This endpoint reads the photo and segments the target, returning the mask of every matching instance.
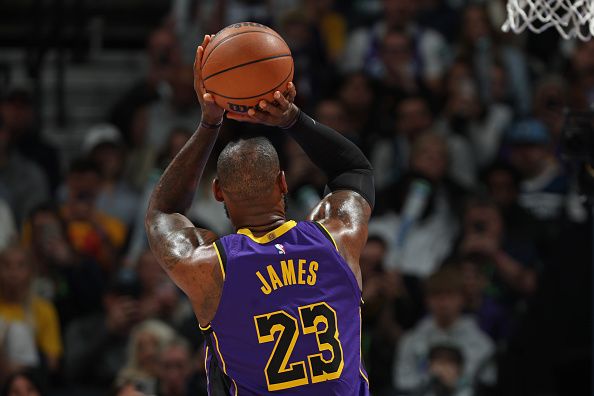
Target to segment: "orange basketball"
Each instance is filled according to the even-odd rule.
[[[289,47],[279,34],[267,26],[251,22],[243,22],[231,25],[219,31],[205,49],[201,66],[203,80],[206,90],[212,94],[218,105],[232,112],[243,113],[247,112],[249,108],[257,105],[260,100],[265,99],[272,102],[274,92],[278,90],[285,91],[288,83],[292,80],[294,69],[293,61]]]

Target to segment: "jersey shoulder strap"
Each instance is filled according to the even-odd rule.
[[[314,221],[312,222],[320,231],[333,245],[336,249],[337,251],[338,249],[337,244],[332,236],[326,228],[326,227],[317,221]]]
[[[217,254],[218,259],[221,270],[223,276],[223,280],[225,279],[226,275],[227,259],[227,255],[222,242],[220,238],[213,243],[213,247],[214,247]]]

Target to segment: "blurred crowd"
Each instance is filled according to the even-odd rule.
[[[591,357],[591,217],[571,164],[562,159],[560,145],[564,108],[586,109],[594,100],[594,42],[564,42],[553,33],[506,36],[499,29],[505,17],[505,1],[433,0],[286,0],[278,1],[234,0],[218,1],[173,1],[171,11],[146,39],[147,72],[122,88],[120,99],[105,108],[105,122],[89,127],[74,159],[45,140],[34,96],[23,87],[10,87],[0,101],[0,373],[1,395],[122,395],[196,396],[205,394],[204,357],[201,335],[188,301],[165,275],[148,248],[143,223],[148,198],[161,173],[195,130],[201,115],[192,84],[192,59],[199,38],[235,21],[252,20],[275,28],[289,44],[295,61],[296,103],[305,111],[358,144],[374,165],[378,198],[361,261],[364,297],[362,351],[374,395],[453,396],[510,395],[588,395]],[[301,221],[323,195],[325,180],[297,144],[277,129],[225,121],[213,158],[229,140],[256,134],[267,136],[278,149],[289,185],[289,217]],[[232,232],[223,208],[210,194],[215,162],[210,161],[188,214],[195,224],[222,234]]]

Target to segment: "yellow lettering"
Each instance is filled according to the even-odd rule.
[[[318,263],[315,261],[311,261],[309,265],[309,271],[310,275],[308,275],[307,280],[307,284],[311,285],[311,286],[315,285],[316,281],[316,276],[317,276],[316,272],[318,269]]]
[[[259,271],[257,271],[256,274],[258,278],[259,278],[263,285],[261,288],[261,290],[263,293],[267,295],[271,293],[272,289],[271,287]]]
[[[305,270],[303,267],[306,262],[307,261],[303,259],[299,259],[298,262],[298,284],[304,285],[306,283],[303,276],[305,275]]]
[[[289,259],[287,263],[284,259],[281,262],[281,269],[283,278],[283,282],[285,286],[288,285],[292,285],[296,284],[296,279],[294,265],[293,260]]]
[[[277,290],[278,287],[282,287],[283,285],[279,277],[272,266],[273,265],[268,265],[267,268],[271,283],[274,290]]]

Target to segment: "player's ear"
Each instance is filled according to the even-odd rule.
[[[221,188],[220,183],[218,178],[214,178],[212,183],[212,187],[213,195],[216,200],[220,202],[224,201],[223,193]]]
[[[277,180],[277,182],[280,188],[282,194],[287,194],[288,192],[288,186],[286,180],[284,171],[281,170],[279,173]]]

